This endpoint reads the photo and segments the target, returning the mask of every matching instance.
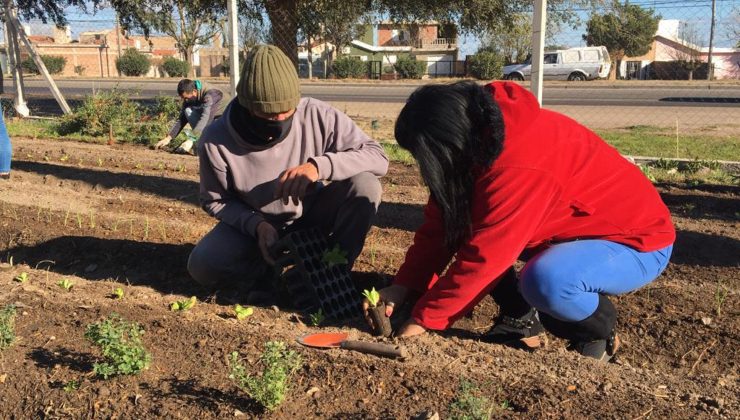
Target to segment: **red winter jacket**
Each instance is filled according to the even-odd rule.
[[[641,251],[652,251],[664,248],[675,241],[675,232],[669,212],[654,187],[641,171],[591,131],[566,116],[540,108],[534,96],[516,83],[495,82],[487,85],[503,114],[505,129],[504,148],[499,158],[475,180],[472,204],[472,236],[462,244],[445,274],[439,277],[454,255],[444,245],[444,226],[440,211],[431,198],[425,209],[425,221],[418,230],[393,283],[424,293],[413,310],[414,320],[428,329],[443,330],[473,308],[495,285],[499,276],[513,264],[524,250],[580,239],[602,239],[624,244]]]

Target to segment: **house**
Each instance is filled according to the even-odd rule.
[[[421,23],[395,23],[386,21],[373,25],[366,25],[366,30],[362,36],[341,49],[341,55],[356,57],[361,60],[378,63],[370,67],[375,76],[380,77],[381,73],[393,72],[393,66],[400,57],[411,57],[427,63],[426,73],[431,77],[444,76],[454,76],[464,72],[464,64],[458,61],[457,31],[455,26],[442,24],[432,21]]]
[[[680,37],[682,21],[676,20],[661,20],[656,34],[650,49],[645,55],[637,57],[624,57],[621,64],[620,73],[623,77],[631,79],[706,79],[709,47],[703,47]],[[712,63],[714,70],[714,79],[740,79],[740,48],[713,48]],[[694,65],[688,66],[684,63],[694,61]]]
[[[129,48],[134,48],[147,55],[153,64],[147,77],[159,77],[163,75],[159,65],[164,58],[170,57],[182,58],[174,38],[167,36],[152,36],[148,39],[141,35],[130,35],[126,37],[122,30],[117,33],[115,28],[81,32],[78,40],[71,40],[69,27],[59,29],[52,25],[44,25],[52,28],[24,24],[24,29],[35,49],[41,55],[61,56],[67,59],[65,67],[59,76],[117,77],[116,61],[120,53]],[[198,46],[193,54],[193,64],[199,77],[221,76],[224,58],[228,55],[228,49],[223,47],[220,36],[217,36],[210,46]],[[24,46],[20,46],[23,60],[29,55]],[[32,29],[41,33],[51,33],[51,35],[31,34]],[[2,65],[5,70],[7,58],[2,58]]]

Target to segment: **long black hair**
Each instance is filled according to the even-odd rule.
[[[504,126],[502,113],[489,92],[483,87],[472,81],[464,81],[446,85],[427,85],[419,88],[411,95],[396,121],[395,136],[398,144],[412,154],[418,163],[422,177],[442,213],[445,227],[445,244],[452,251],[456,251],[464,239],[471,235],[471,204],[476,171],[488,168],[503,150],[504,136]]]

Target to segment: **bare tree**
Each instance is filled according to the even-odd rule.
[[[681,45],[674,49],[670,55],[680,66],[688,72],[688,80],[693,80],[694,73],[702,64],[701,53],[700,55],[702,41],[695,23],[683,22],[679,30],[678,39]]]

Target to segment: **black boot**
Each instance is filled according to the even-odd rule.
[[[585,356],[606,362],[612,359],[620,344],[619,339],[615,332],[617,316],[616,309],[610,300],[605,295],[599,295],[599,303],[595,312],[584,320],[576,322],[567,322],[558,320],[546,314],[541,315],[542,323],[548,331],[559,337],[570,340],[570,347]]]
[[[499,307],[499,315],[494,322],[494,326],[483,336],[484,340],[495,343],[509,345],[515,347],[532,349],[541,346],[541,335],[545,331],[538,317],[537,311],[526,302],[518,290],[518,281],[515,270],[511,267],[490,294]]]

